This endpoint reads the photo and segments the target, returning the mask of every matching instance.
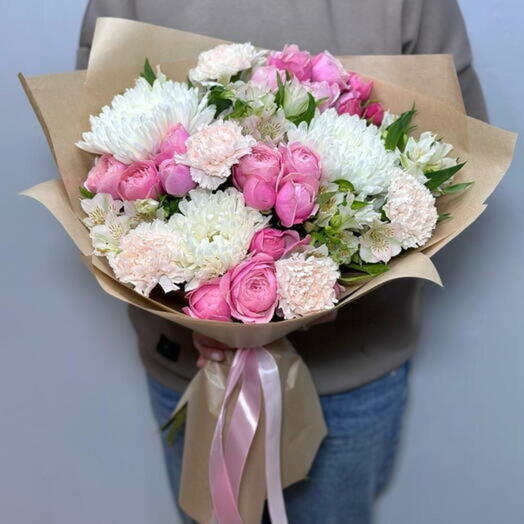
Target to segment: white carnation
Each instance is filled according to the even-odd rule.
[[[269,220],[256,210],[245,205],[243,195],[234,188],[229,188],[224,191],[211,192],[201,189],[190,191],[188,200],[183,200],[179,206],[179,212],[169,219],[169,226],[175,235],[181,251],[184,255],[184,265],[191,270],[192,277],[185,290],[193,289],[201,283],[214,277],[220,276],[239,263],[246,257],[251,240],[255,232],[263,228]]]
[[[241,71],[248,69],[256,65],[265,53],[265,50],[258,51],[251,43],[222,44],[201,53],[198,58],[197,66],[189,71],[189,79],[194,83],[205,83],[211,81],[227,83],[232,77]]]
[[[279,307],[285,319],[290,319],[304,316],[308,314],[331,309],[337,301],[335,286],[340,275],[337,264],[327,255],[327,250],[324,246],[316,250],[307,252],[296,252],[275,262],[277,278],[279,299]]]
[[[298,127],[288,131],[289,142],[297,141],[309,146],[321,156],[323,175],[328,181],[344,179],[352,183],[356,192],[366,195],[373,195],[387,192],[393,168],[398,164],[398,153],[386,150],[378,128],[373,125],[367,125],[366,121],[355,115],[351,116],[347,114],[338,115],[335,109],[331,108],[314,117],[308,127],[304,121]]]
[[[157,284],[161,285],[166,292],[179,288],[176,284],[182,283],[191,277],[191,271],[182,264],[183,260],[180,243],[175,232],[163,221],[157,219],[150,223],[146,222],[140,224],[121,238],[119,254],[108,256],[108,260],[115,274],[119,281],[132,284],[137,292],[147,296]]]
[[[196,88],[189,88],[186,84],[170,81],[160,71],[152,87],[144,78],[138,78],[134,87],[128,89],[122,94],[115,96],[109,106],[104,106],[99,116],[90,116],[91,130],[82,134],[82,140],[75,145],[84,150],[96,154],[110,153],[118,160],[126,164],[147,159],[158,151],[160,144],[170,127],[180,123],[191,134],[212,121],[214,117],[214,107],[208,107],[206,98],[201,99]]]
[[[428,188],[413,176],[397,169],[389,189],[384,210],[392,225],[396,226],[403,249],[423,246],[429,240],[437,222],[438,214],[435,204],[435,199]]]

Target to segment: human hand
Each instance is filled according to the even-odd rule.
[[[193,338],[193,344],[200,354],[197,363],[198,368],[203,368],[208,360],[218,362],[224,361],[225,356],[224,351],[229,348],[220,342],[204,335],[193,332],[192,336]]]

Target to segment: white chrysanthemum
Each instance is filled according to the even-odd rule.
[[[231,172],[231,168],[243,156],[251,152],[251,147],[256,146],[256,140],[249,135],[242,134],[242,129],[239,124],[231,120],[223,122],[219,120],[203,128],[198,132],[187,139],[186,144],[186,153],[179,155],[175,155],[175,160],[180,163],[189,166],[192,179],[199,184],[202,188],[214,190],[228,178]]]
[[[180,213],[174,214],[169,221],[169,226],[177,237],[180,249],[184,254],[184,264],[191,270],[193,277],[186,286],[186,290],[193,289],[203,282],[223,274],[243,260],[247,254],[249,245],[254,234],[265,226],[269,220],[256,210],[245,205],[243,195],[234,188],[229,188],[224,191],[211,192],[200,189],[190,191],[188,200],[183,200],[179,206]]]
[[[311,313],[323,311],[331,309],[337,301],[335,286],[340,275],[337,264],[328,256],[326,246],[322,247],[312,251],[296,252],[275,262],[279,297],[279,307],[285,320],[304,316]]]
[[[222,44],[201,53],[198,58],[197,66],[189,71],[189,79],[194,83],[204,83],[210,81],[216,81],[226,83],[235,75],[239,72],[250,68],[257,64],[267,51],[262,50],[258,51],[251,43],[236,44]]]
[[[444,169],[457,165],[457,159],[446,156],[452,151],[453,146],[440,140],[434,133],[428,132],[423,132],[417,141],[414,137],[409,137],[404,150],[400,157],[401,164],[405,171],[414,176],[422,183],[427,182],[427,177],[423,174]]]
[[[160,284],[166,292],[179,288],[175,285],[185,281],[191,276],[191,272],[181,264],[181,247],[176,234],[166,223],[160,220],[155,220],[149,223],[145,222],[140,224],[121,239],[119,253],[108,257],[109,262],[115,274],[119,281],[132,284],[137,292],[147,296],[156,285]]]
[[[212,121],[214,117],[214,107],[208,107],[206,99],[201,99],[196,88],[189,88],[186,84],[170,81],[160,71],[152,87],[144,78],[138,78],[134,87],[114,97],[110,106],[104,106],[99,116],[90,116],[91,131],[83,133],[82,138],[76,145],[83,150],[97,154],[111,153],[117,160],[127,164],[145,160],[158,151],[160,144],[170,127],[180,123],[191,134]]]
[[[402,246],[405,249],[423,246],[429,240],[437,222],[438,214],[435,204],[435,199],[428,188],[413,176],[398,169],[392,180],[387,197],[387,201],[384,207],[384,211],[391,222],[397,229]]]
[[[376,222],[369,230],[360,237],[360,257],[364,262],[373,263],[383,262],[386,263],[393,257],[397,255],[401,252],[401,244],[398,235],[398,231],[392,224],[388,223]]]
[[[362,193],[366,195],[374,195],[386,192],[389,186],[391,172],[398,160],[398,156],[396,152],[386,150],[378,128],[373,125],[367,125],[365,120],[355,115],[351,116],[347,114],[338,115],[335,109],[331,108],[315,116],[308,127],[304,121],[298,127],[288,131],[289,142],[299,141],[314,149],[321,156],[323,175],[329,181],[344,179],[352,183],[357,193]]]

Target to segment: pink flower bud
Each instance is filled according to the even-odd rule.
[[[161,192],[161,181],[154,161],[145,161],[143,162],[135,162],[126,168],[122,175],[121,179],[118,186],[118,194],[121,199],[126,201],[141,199],[152,198],[156,199]]]
[[[381,125],[384,115],[384,110],[379,102],[373,102],[365,108],[363,116],[367,119],[371,121],[374,125],[379,126]]]
[[[171,195],[179,197],[186,195],[189,191],[197,186],[190,174],[190,167],[176,163],[174,159],[167,159],[160,164],[159,171],[159,175],[165,192]]]
[[[204,283],[196,289],[186,294],[189,305],[182,309],[184,313],[194,318],[209,320],[223,321],[227,322],[232,321],[230,308],[226,301],[224,296],[220,289],[220,279],[216,278]]]
[[[323,51],[315,56],[312,61],[312,68],[311,79],[315,82],[322,82],[324,81],[331,85],[336,83],[340,88],[344,88],[349,78],[349,73],[344,68],[340,61],[327,51]]]
[[[122,175],[128,166],[117,160],[111,155],[105,154],[98,158],[96,163],[89,172],[84,185],[87,189],[93,193],[105,193],[109,194],[114,198],[120,198],[118,188]]]

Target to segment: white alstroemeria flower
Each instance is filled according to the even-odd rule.
[[[192,83],[203,84],[227,83],[235,75],[240,72],[251,68],[257,65],[261,62],[267,51],[263,50],[257,50],[249,41],[248,43],[222,44],[201,53],[198,57],[197,66],[189,71],[189,78]]]
[[[152,86],[143,78],[138,78],[134,87],[128,89],[122,94],[116,95],[109,106],[104,106],[99,116],[90,116],[91,130],[82,134],[82,140],[75,145],[86,151],[97,154],[109,153],[125,164],[146,160],[158,151],[160,144],[165,137],[169,129],[177,124],[182,124],[188,133],[194,133],[203,126],[213,121],[215,110],[213,106],[207,106],[207,100],[199,95],[198,89],[188,87],[185,83],[173,82],[158,70],[157,77]]]
[[[414,176],[422,183],[426,182],[427,178],[424,173],[436,171],[457,165],[457,159],[446,156],[452,151],[453,146],[442,141],[434,134],[430,132],[423,132],[418,140],[410,136],[404,150],[400,157],[400,161],[402,166],[406,172]]]
[[[352,206],[356,199],[354,194],[349,193],[346,198],[346,204],[339,206],[339,214],[340,228],[343,230],[349,229],[358,231],[377,222],[380,218],[380,214],[374,209],[373,202],[367,202],[367,205],[354,209]]]
[[[129,217],[134,225],[135,225],[141,222],[150,222],[155,219],[165,219],[165,214],[163,209],[159,207],[160,202],[154,199],[148,198],[144,199],[124,202],[124,214]]]
[[[122,208],[123,202],[119,200],[114,200],[110,194],[100,193],[91,198],[82,199],[80,203],[83,211],[87,214],[87,217],[83,219],[83,222],[89,229],[97,225],[101,225],[105,223],[106,217],[109,213],[118,214]]]
[[[250,135],[258,141],[265,142],[269,144],[278,145],[283,141],[285,133],[289,128],[291,123],[286,118],[285,114],[282,109],[278,109],[276,112],[272,113],[263,112],[259,114],[252,115],[242,120],[241,125],[244,133]]]
[[[129,232],[131,225],[131,221],[129,217],[123,215],[119,216],[110,211],[106,216],[104,224],[93,226],[90,231],[90,236],[94,250],[94,254],[98,256],[102,255],[107,256],[113,254],[117,254],[120,250],[120,240]]]
[[[293,79],[285,84],[284,89],[284,98],[282,107],[285,113],[286,117],[292,117],[297,116],[304,112],[307,109],[309,101],[308,92],[294,76]]]
[[[338,184],[331,182],[323,184],[320,189],[318,198],[321,200],[318,211],[313,220],[313,223],[317,226],[323,228],[329,225],[330,221],[334,217],[338,210],[340,205],[343,203],[345,196],[339,189]],[[322,195],[326,195],[331,193],[331,196],[327,200],[322,197]]]
[[[369,263],[375,263],[382,262],[387,263],[393,257],[397,255],[401,252],[401,244],[398,238],[398,233],[395,227],[388,223],[376,222],[369,230],[360,237],[360,256],[363,261]]]

